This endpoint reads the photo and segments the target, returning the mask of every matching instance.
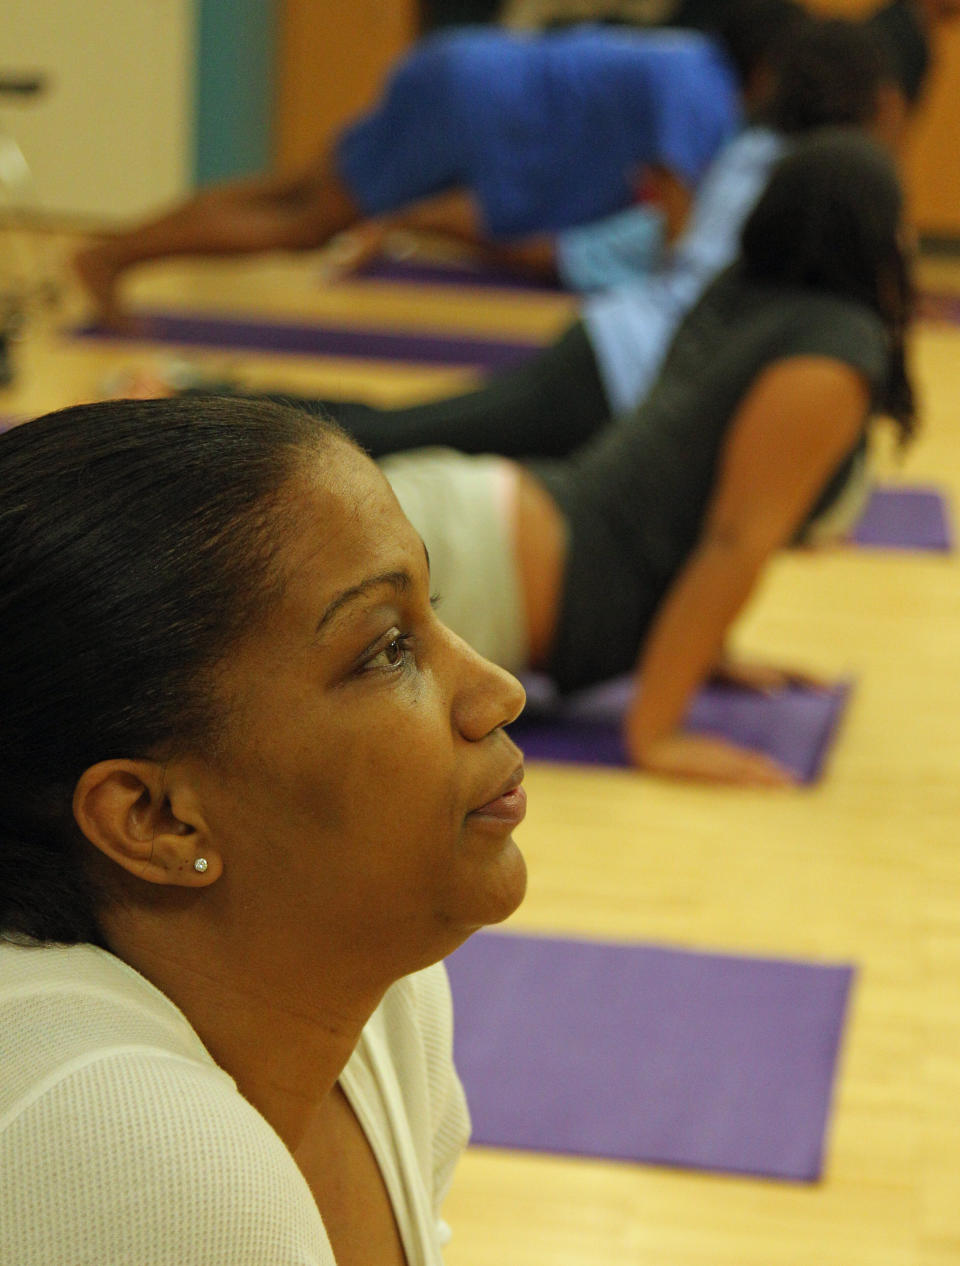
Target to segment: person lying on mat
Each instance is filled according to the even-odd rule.
[[[123,319],[116,286],[133,264],[176,255],[228,254],[317,247],[352,224],[444,195],[422,212],[432,219],[438,208],[447,231],[469,237],[504,239],[594,220],[632,203],[643,170],[656,169],[671,221],[681,221],[691,192],[714,154],[741,122],[741,92],[748,98],[765,90],[764,54],[803,13],[796,0],[740,0],[716,40],[693,32],[646,32],[588,27],[539,36],[518,35],[490,26],[442,32],[417,44],[399,63],[379,103],[340,133],[334,144],[305,170],[290,177],[266,176],[209,188],[164,215],[101,241],[76,256],[76,269],[104,321]]]
[[[522,756],[505,732],[525,701],[521,684],[460,641],[435,614],[424,547],[374,463],[334,427],[304,413],[258,402],[154,399],[79,406],[26,423],[0,436],[0,975],[0,1262],[25,1266],[86,1261],[112,1266],[331,1266],[442,1265],[440,1207],[469,1126],[451,1056],[450,994],[441,960],[479,927],[508,917],[525,893],[525,864],[511,833],[523,817]]]
[[[464,454],[448,448],[419,449],[382,458],[380,466],[429,549],[446,620],[484,654],[513,671],[530,668],[549,673],[560,690],[570,691],[635,669],[642,682],[625,719],[626,748],[635,766],[660,774],[745,783],[785,783],[789,775],[765,757],[719,740],[689,735],[683,729],[685,711],[698,687],[719,668],[749,684],[753,673],[724,661],[726,636],[775,550],[799,539],[812,542],[847,533],[864,502],[866,429],[873,414],[890,414],[906,439],[913,429],[914,407],[903,347],[910,306],[909,274],[900,242],[902,198],[889,154],[857,129],[828,129],[803,138],[780,164],[745,226],[739,260],[715,282],[681,325],[657,382],[642,406],[615,419],[569,456],[520,463],[498,455]]]
[[[283,396],[310,409],[326,408],[375,456],[417,447],[444,445],[466,452],[494,452],[513,457],[564,456],[610,422],[612,417],[637,405],[651,389],[678,326],[714,278],[736,258],[742,226],[763,189],[777,160],[796,139],[820,127],[835,124],[862,126],[893,147],[900,134],[900,96],[882,48],[860,24],[837,19],[811,23],[797,36],[784,63],[764,122],[750,126],[724,148],[701,183],[691,221],[669,256],[642,281],[587,299],[580,316],[541,352],[517,366],[488,376],[482,386],[455,396],[394,408],[381,408],[363,402]],[[215,389],[199,380],[200,390]],[[221,382],[216,389],[235,389]]]
[[[558,281],[569,290],[589,292],[626,284],[657,265],[669,243],[664,208],[671,205],[671,185],[661,186],[656,172],[649,172],[641,201],[603,220],[519,240],[481,241],[466,227],[478,261],[506,273]],[[960,13],[960,0],[893,0],[863,19],[866,29],[882,42],[904,99],[900,108],[909,111],[918,103],[929,75],[935,31]],[[357,269],[386,249],[417,250],[417,231],[443,235],[457,225],[462,236],[465,222],[454,198],[432,199],[393,216],[382,216],[344,234],[324,259],[324,273],[334,277]],[[660,6],[663,11],[655,17],[649,4],[641,5],[635,25],[689,27],[715,33],[738,0],[697,0],[677,6]],[[851,122],[850,118],[823,118],[820,125]],[[799,26],[785,42],[787,52],[799,32]],[[669,228],[675,235],[678,225],[675,216]],[[785,49],[777,45],[775,62]],[[581,4],[579,21],[587,20]]]
[[[705,277],[714,255],[704,249],[715,230],[698,212],[718,196],[707,185],[719,183],[729,207],[727,219],[743,207],[741,216],[718,241],[717,250],[727,247],[723,267],[734,254],[736,234],[748,208],[762,188],[764,172],[755,171],[748,140],[741,149],[735,140],[727,145],[697,188],[693,216],[700,223],[684,227],[678,239],[666,240],[662,197],[654,178],[648,182],[645,199],[608,218],[545,235],[475,249],[479,260],[496,270],[560,282],[568,290],[588,293],[627,285],[654,270]],[[930,58],[918,69],[918,60],[926,45],[920,37],[920,18],[913,4],[890,4],[862,23],[863,29],[881,48],[890,82],[884,85],[878,113],[888,133],[898,126],[917,100]],[[852,92],[841,74],[819,87],[817,81],[830,73],[830,66],[819,67],[810,52],[801,53],[802,26],[798,25],[766,58],[774,81],[784,59],[802,58],[803,71],[793,70],[793,91],[805,92],[808,112],[819,114],[818,126],[865,122],[850,111]],[[329,263],[331,271],[355,270],[382,251],[417,252],[417,238],[394,230],[442,229],[441,220],[426,207],[392,220],[388,216],[345,235]],[[726,7],[712,0],[702,13],[684,12],[671,25],[715,26],[724,16]],[[751,120],[786,133],[803,127],[803,112],[787,109],[785,128],[759,104]],[[826,48],[824,57],[840,57],[840,51]],[[721,181],[725,155],[729,158],[727,176]],[[852,50],[853,63],[864,55]],[[745,192],[735,196],[738,181]]]
[[[666,243],[662,201],[655,178],[647,182],[646,199],[606,219],[519,241],[473,244],[479,261],[499,271],[557,281],[571,291],[590,292],[627,284],[661,264]],[[960,15],[960,0],[892,0],[862,19],[867,30],[882,43],[903,101],[896,107],[905,114],[912,111],[922,97],[933,62],[932,53],[938,30]],[[383,251],[417,252],[417,238],[405,230],[444,231],[444,205],[427,204],[394,218],[382,217],[346,234],[324,263],[331,276],[357,269]],[[652,7],[647,3],[627,7],[616,20],[611,9],[597,6],[596,20],[615,20],[645,26],[691,27],[713,32],[737,0],[694,0],[690,3]],[[550,21],[551,28],[591,19],[583,3],[572,6],[563,21]],[[775,64],[799,36],[799,27],[776,52]],[[854,119],[824,116],[819,125],[849,123]],[[683,267],[696,266],[697,256],[687,251]],[[817,102],[822,112],[832,97],[830,89]],[[740,175],[751,192],[750,171]],[[529,13],[524,25],[540,25]],[[620,324],[618,317],[608,316],[612,326]]]

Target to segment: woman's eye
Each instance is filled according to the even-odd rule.
[[[378,652],[364,664],[364,669],[384,669],[395,670],[404,666],[411,654],[410,644],[412,639],[410,634],[397,634]]]
[[[383,653],[388,663],[392,666],[398,666],[405,660],[406,648],[404,640],[400,638],[396,638],[385,647]]]

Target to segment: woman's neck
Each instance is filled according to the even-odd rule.
[[[379,987],[338,979],[334,971],[293,959],[284,964],[281,938],[265,947],[230,947],[164,924],[161,936],[154,934],[149,920],[137,919],[135,927],[114,926],[107,931],[111,950],[152,983],[181,1010],[216,1063],[234,1079],[241,1093],[266,1119],[292,1152],[298,1147],[311,1116],[331,1092],[390,982]]]

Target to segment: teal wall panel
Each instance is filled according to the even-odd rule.
[[[197,0],[196,112],[194,162],[194,181],[201,184],[269,167],[273,154],[274,73],[277,17],[275,0]]]

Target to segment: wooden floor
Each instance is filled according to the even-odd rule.
[[[858,976],[821,1185],[801,1186],[638,1166],[471,1149],[463,1163],[446,1211],[456,1231],[447,1266],[958,1266],[960,1248],[960,558],[845,550],[823,555],[793,553],[780,558],[737,630],[737,642],[750,652],[824,673],[856,676],[855,694],[826,777],[813,791],[743,792],[671,785],[627,772],[530,767],[530,815],[519,837],[530,864],[530,894],[512,924],[517,929],[856,963]],[[132,288],[141,300],[394,325],[550,337],[570,316],[572,301],[556,296],[426,290],[416,293],[375,282],[320,285],[316,257],[248,262],[162,265],[143,270]],[[15,352],[17,382],[0,395],[0,413],[25,416],[101,394],[107,373],[171,354],[147,347],[81,344],[61,333],[62,322],[80,310],[67,280],[56,309],[37,307]],[[877,453],[885,478],[938,483],[960,509],[960,327],[924,325],[916,332],[914,360],[923,402],[923,436],[900,463],[888,442]],[[468,373],[411,366],[214,354],[190,359],[263,385],[335,391],[397,402],[443,393],[471,380]],[[22,243],[26,271],[61,280],[69,241],[53,238]],[[927,264],[927,283],[960,289],[956,266]]]

